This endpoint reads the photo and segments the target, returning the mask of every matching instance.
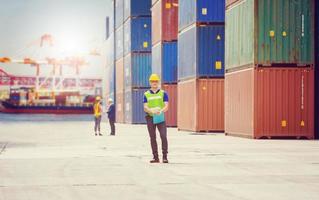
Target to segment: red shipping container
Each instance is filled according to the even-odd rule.
[[[314,139],[314,70],[310,68],[260,68],[256,69],[252,68],[248,69],[226,74],[225,83],[225,131],[227,135],[235,135],[257,139],[262,138],[290,137],[297,138],[303,138]]]
[[[178,83],[178,107],[177,113],[178,129],[183,130],[201,132],[217,132],[224,131],[224,79],[219,79],[192,79]]]
[[[118,93],[116,93],[116,122],[119,123],[124,123],[124,93],[122,92]]]
[[[166,125],[170,127],[176,127],[177,125],[177,84],[164,84],[162,88],[168,95],[169,97],[169,110],[165,113]]]
[[[175,41],[177,40],[178,32],[178,0],[159,0],[153,5],[152,10],[152,43],[153,45],[161,41]]]
[[[116,61],[116,70],[115,68],[116,72],[116,93],[123,93],[124,91],[124,59],[122,58]]]

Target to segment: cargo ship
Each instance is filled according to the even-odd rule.
[[[79,91],[51,91],[47,90],[39,91],[35,91],[31,88],[18,88],[14,89],[10,89],[9,99],[3,100],[0,101],[0,112],[7,113],[15,113],[46,114],[88,114],[92,113],[95,96],[89,95],[81,95]]]

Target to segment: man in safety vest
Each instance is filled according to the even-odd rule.
[[[102,135],[100,131],[100,127],[102,115],[102,111],[101,98],[102,97],[98,96],[97,95],[96,100],[93,107],[94,112],[95,126],[94,128],[95,134],[96,137],[99,133],[99,136],[103,136]]]
[[[165,121],[164,117],[164,113],[167,111],[169,106],[167,93],[159,88],[159,84],[160,80],[159,76],[156,74],[152,74],[149,79],[150,84],[151,88],[144,93],[144,110],[147,114],[146,118],[148,131],[149,133],[152,150],[153,158],[149,163],[159,163],[159,159],[158,150],[156,139],[156,127],[160,134],[161,139],[162,143],[163,163],[168,163],[167,155],[168,151],[167,130]]]

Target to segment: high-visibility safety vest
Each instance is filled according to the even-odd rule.
[[[102,111],[100,103],[95,103],[94,106],[94,116],[97,117],[101,116],[102,115]]]
[[[147,100],[147,104],[150,109],[159,107],[157,108],[163,109],[165,107],[164,98],[164,92],[165,91],[161,90],[158,92],[154,94],[153,93],[152,94],[149,90],[144,93],[144,94]]]

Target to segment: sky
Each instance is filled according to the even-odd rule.
[[[60,58],[73,55],[82,55],[89,62],[88,66],[82,68],[81,72],[81,76],[86,77],[101,77],[105,71],[106,54],[105,39],[106,30],[105,21],[107,16],[112,16],[112,0],[0,0],[0,57],[10,57],[16,59],[22,59],[26,57],[30,57],[36,59],[44,59],[51,56]],[[10,74],[31,76],[35,75],[35,69],[28,65],[14,64],[6,64],[0,63],[0,67]],[[48,34],[52,35],[54,42],[54,47],[45,44],[41,49],[39,43],[40,39],[43,34]],[[44,76],[53,69],[48,66],[41,67],[41,72]],[[102,56],[89,56],[89,52],[96,48]],[[66,67],[63,73],[71,75],[74,73],[74,69]]]

